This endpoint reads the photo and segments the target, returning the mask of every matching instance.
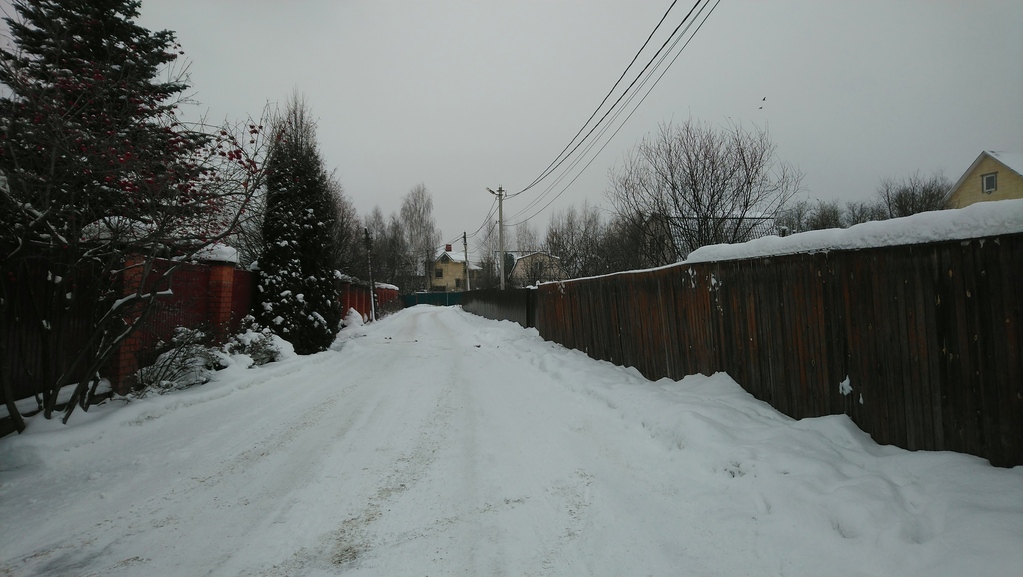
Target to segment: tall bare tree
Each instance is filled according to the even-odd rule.
[[[327,183],[337,220],[333,235],[334,239],[333,248],[335,252],[334,257],[334,268],[343,273],[352,274],[356,271],[364,269],[365,254],[363,239],[363,225],[355,207],[335,174],[331,174]]]
[[[480,232],[475,243],[475,252],[479,257],[480,270],[477,279],[473,281],[473,289],[480,289],[495,288],[500,286],[500,277],[498,255],[499,247],[496,221],[489,221]]]
[[[887,209],[878,202],[860,201],[852,201],[846,203],[845,210],[843,214],[843,224],[847,227],[866,222],[873,221],[884,220],[888,218],[888,214]]]
[[[776,158],[776,148],[766,130],[756,129],[749,131],[736,124],[718,129],[689,119],[681,124],[664,123],[655,135],[646,137],[625,159],[621,167],[611,172],[608,196],[619,218],[648,239],[645,258],[653,264],[666,264],[684,258],[689,252],[707,244],[743,242],[774,230],[773,219],[782,205],[799,190],[802,174],[795,167]]]
[[[429,285],[428,275],[432,269],[437,249],[441,241],[441,232],[437,229],[433,215],[433,199],[424,184],[420,183],[412,188],[403,198],[398,217],[405,237],[405,285],[412,289],[426,290]]]
[[[535,229],[531,226],[529,221],[519,223],[515,228],[515,239],[516,253],[520,256],[539,251],[543,249],[539,238]]]
[[[546,235],[545,242],[547,251],[560,259],[561,266],[568,279],[595,275],[607,272],[600,264],[601,256],[600,241],[605,232],[605,227],[598,209],[585,202],[578,211],[574,205],[562,212],[555,213],[551,216]]]

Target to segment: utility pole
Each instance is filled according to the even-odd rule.
[[[470,271],[467,248],[467,235],[463,230],[463,247],[465,260],[464,264],[465,278],[465,290],[470,292]]]
[[[496,192],[486,187],[487,191],[497,196],[499,209],[499,217],[498,221],[499,235],[499,253],[500,289],[505,290],[505,257],[503,219],[503,208],[504,190],[501,185]]]
[[[370,318],[371,322],[376,321],[376,287],[373,279],[372,264],[372,251],[370,233],[369,235],[368,227],[365,228],[365,244],[367,252],[367,257],[369,274],[371,311]]]

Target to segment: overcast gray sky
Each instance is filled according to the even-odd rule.
[[[363,215],[378,203],[386,214],[398,209],[401,196],[422,181],[433,194],[436,219],[446,240],[478,229],[494,200],[483,187],[522,189],[554,159],[611,87],[669,5],[671,0],[382,1],[378,0],[143,0],[141,23],[151,29],[173,29],[190,60],[195,97],[214,120],[259,113],[266,101],[284,102],[294,90],[304,94],[318,122],[322,153]],[[724,0],[628,123],[570,189],[531,222],[542,232],[551,212],[583,201],[606,206],[607,170],[660,122],[689,117],[721,126],[731,122],[769,128],[780,157],[804,171],[805,198],[863,200],[872,196],[880,178],[941,170],[955,181],[983,149],[1023,151],[1023,3],[1018,0],[923,1]],[[514,215],[545,189],[540,186],[506,203],[506,215]],[[680,0],[666,22],[674,28],[694,0]]]

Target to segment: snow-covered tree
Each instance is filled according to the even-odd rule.
[[[305,103],[297,97],[290,101],[279,125],[275,127],[276,139],[267,161],[267,182],[266,215],[262,229],[263,251],[259,259],[260,276],[258,291],[260,322],[292,343],[299,354],[308,354],[325,350],[334,340],[341,318],[336,265],[338,222],[336,188],[325,170],[316,141],[315,127]]]
[[[255,123],[239,135],[226,130],[215,133],[180,124],[175,112],[187,87],[183,70],[173,68],[180,52],[171,31],[152,32],[135,24],[140,2],[131,0],[14,0],[13,13],[5,19],[11,32],[11,47],[0,49],[0,171],[7,181],[0,191],[0,335],[13,326],[23,327],[24,340],[36,340],[42,353],[38,378],[47,384],[42,397],[47,418],[55,410],[58,389],[77,381],[75,392],[65,411],[65,421],[76,405],[89,406],[88,385],[120,345],[144,320],[174,265],[155,272],[151,264],[158,255],[189,255],[226,235],[244,212],[247,197],[258,182],[258,170],[243,142],[256,143],[260,133]],[[137,282],[127,284],[125,273]]]

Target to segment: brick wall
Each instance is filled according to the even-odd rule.
[[[113,388],[120,393],[125,393],[134,385],[135,371],[154,362],[161,349],[161,343],[169,342],[177,327],[196,328],[209,331],[215,343],[222,343],[238,326],[239,320],[250,312],[252,287],[255,275],[246,271],[238,270],[230,263],[209,262],[196,264],[177,264],[178,268],[172,275],[169,288],[172,294],[159,299],[149,317],[122,345],[111,365],[109,375]],[[142,270],[129,266],[125,272],[124,294],[130,294],[137,289]],[[172,263],[157,260],[153,268],[167,267]]]

